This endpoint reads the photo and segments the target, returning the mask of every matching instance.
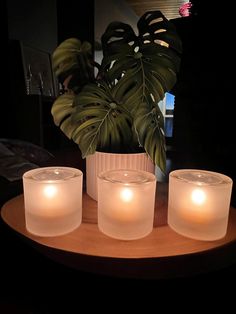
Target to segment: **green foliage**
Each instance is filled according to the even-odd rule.
[[[59,45],[54,52],[52,57],[53,69],[60,82],[64,82],[67,77],[71,76],[70,83],[68,87],[76,93],[79,92],[84,85],[94,80],[94,64],[92,58],[92,45],[87,42],[81,43],[81,41],[75,38],[71,38],[66,40]]]
[[[132,124],[132,117],[130,113],[126,108],[125,104],[117,102],[116,93],[115,88],[111,89],[106,85],[99,85],[91,84],[86,86],[80,94],[76,98],[77,105],[75,114],[73,116],[73,120],[79,122],[78,127],[73,131],[72,137],[75,142],[79,144],[83,157],[93,153],[98,149],[106,149],[108,152],[112,147],[112,152],[119,152],[124,147],[128,147],[132,142],[133,133],[131,128]]]
[[[139,34],[135,35],[133,29],[127,24],[119,22],[110,23],[102,37],[102,45],[104,57],[100,66],[96,65],[91,59],[91,47],[89,43],[82,43],[78,40],[73,38],[65,41],[56,49],[53,55],[53,67],[61,82],[70,76],[68,88],[74,92],[73,94],[63,94],[53,103],[52,112],[55,122],[69,138],[73,139],[79,145],[83,158],[97,150],[109,152],[134,152],[142,147],[156,164],[165,172],[165,150],[164,119],[157,103],[164,98],[165,92],[170,91],[176,82],[176,77],[180,64],[181,42],[172,24],[158,11],[145,13],[137,23]],[[96,80],[93,75],[94,66],[99,68]]]
[[[156,165],[158,165],[164,172],[165,166],[165,147],[164,124],[164,119],[159,107],[154,102],[152,108],[151,112],[146,103],[141,103],[139,107],[134,116],[134,124],[138,137],[141,146],[143,146],[145,150]]]

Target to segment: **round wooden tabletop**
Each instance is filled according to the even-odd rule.
[[[218,269],[218,268],[227,266],[236,261],[236,210],[231,207],[230,211],[228,227],[226,236],[222,239],[215,241],[200,241],[187,238],[176,233],[167,224],[167,186],[163,183],[157,185],[157,194],[155,208],[155,215],[153,231],[149,235],[142,239],[129,241],[117,240],[109,237],[100,232],[97,225],[97,202],[91,199],[88,195],[84,193],[83,198],[83,218],[81,226],[72,232],[62,236],[52,237],[42,237],[36,236],[28,232],[25,225],[24,204],[23,195],[18,196],[9,201],[2,207],[1,214],[4,221],[12,228],[20,234],[44,254],[63,264],[82,270],[101,274],[130,277],[143,278],[163,278],[181,276]]]

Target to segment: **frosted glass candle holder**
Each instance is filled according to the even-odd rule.
[[[25,209],[26,229],[31,233],[40,236],[56,236],[65,234],[77,228],[81,224],[82,214],[82,185],[83,175],[81,171],[77,169],[68,167],[46,167],[44,168],[39,168],[28,171],[23,176],[24,198]]]
[[[155,175],[145,171],[127,170],[109,170],[98,175],[98,227],[103,233],[113,238],[124,240],[132,240],[144,237],[150,233],[153,229],[154,209],[155,200],[156,180]]]
[[[222,174],[208,171],[200,170],[183,169],[181,170],[172,171],[169,176],[169,190],[168,213],[168,223],[170,227],[178,233],[190,238],[201,240],[208,240],[210,241],[222,238],[226,235],[227,229],[232,187],[232,179]]]

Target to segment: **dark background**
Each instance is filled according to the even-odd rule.
[[[175,96],[174,133],[168,154],[172,169],[187,167],[200,168],[225,173],[235,181],[235,118],[233,113],[235,104],[233,79],[235,64],[235,52],[233,48],[233,17],[230,8],[219,6],[214,2],[194,1],[195,8],[191,17],[173,20],[183,42],[183,52],[181,68],[176,85],[172,92]],[[55,263],[43,256],[32,248],[21,238],[6,226],[1,219],[0,224],[0,267],[1,273],[0,294],[0,313],[74,313],[72,308],[79,309],[80,303],[88,298],[87,307],[91,308],[95,294],[103,293],[102,301],[96,302],[97,310],[106,308],[108,294],[113,305],[123,305],[125,299],[130,304],[137,305],[143,301],[142,296],[143,291],[149,294],[149,298],[145,298],[146,306],[157,306],[163,296],[179,294],[181,302],[175,306],[186,307],[184,300],[185,295],[199,305],[204,301],[219,302],[222,291],[230,293],[230,285],[234,286],[236,277],[235,265],[212,273],[195,275],[190,277],[170,280],[149,281],[113,278],[79,272]],[[9,0],[1,2],[3,17],[2,37],[3,41],[3,59],[2,75],[3,79],[2,92],[7,99],[0,104],[0,138],[16,138],[28,141],[43,147],[54,154],[65,165],[77,166],[83,164],[77,146],[65,138],[53,123],[50,110],[53,99],[39,96],[26,96],[20,55],[17,47],[18,39],[36,48],[51,53],[60,42],[69,37],[75,37],[93,42],[94,34],[94,1],[58,1],[54,0],[32,1],[19,1]],[[10,183],[1,177],[1,205],[8,199],[22,192],[22,182]],[[232,203],[235,207],[235,187],[233,187]],[[216,294],[213,301],[209,295],[213,290]],[[136,293],[135,298],[128,298],[134,292]],[[200,284],[201,290],[195,288]],[[71,156],[72,151],[77,158]],[[63,306],[68,308],[63,312]],[[117,288],[120,284],[122,290]],[[180,283],[183,290],[179,289]]]

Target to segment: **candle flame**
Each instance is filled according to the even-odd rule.
[[[126,188],[122,189],[122,190],[120,194],[121,199],[125,202],[130,202],[133,198],[133,194],[132,190],[129,189],[129,188]]]
[[[206,195],[204,191],[200,189],[196,189],[192,191],[191,198],[194,204],[195,203],[197,205],[201,205],[205,202],[206,198]]]
[[[44,188],[44,192],[45,196],[49,198],[53,198],[57,193],[57,191],[56,187],[52,185],[49,185]]]

